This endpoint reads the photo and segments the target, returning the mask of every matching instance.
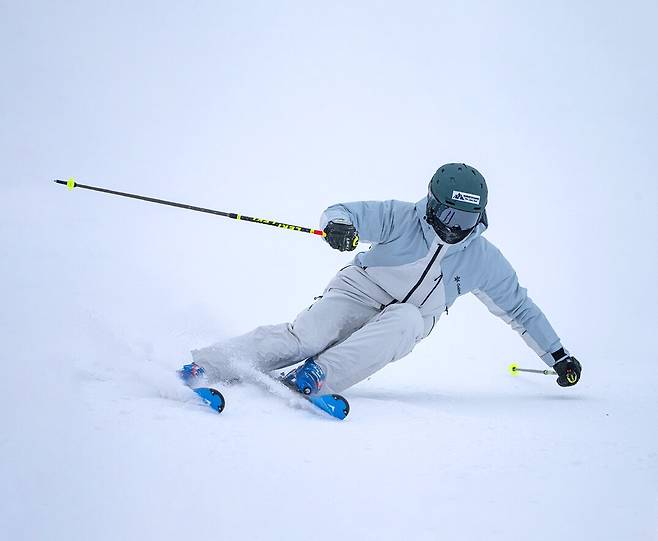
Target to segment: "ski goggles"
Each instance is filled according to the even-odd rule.
[[[447,205],[438,201],[430,191],[428,198],[428,202],[427,206],[428,214],[431,214],[431,218],[439,222],[449,229],[454,230],[458,228],[463,231],[470,230],[478,224],[482,213],[464,211]]]

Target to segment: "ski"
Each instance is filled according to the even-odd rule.
[[[293,385],[289,384],[281,377],[274,379],[293,392],[296,396],[300,396],[326,413],[337,419],[342,420],[346,418],[350,410],[349,402],[342,396],[337,394],[317,395],[306,395],[298,391]]]
[[[336,394],[329,395],[307,396],[302,395],[311,403],[330,415],[335,418],[343,421],[347,416],[349,414],[350,408],[348,401],[340,395]]]
[[[220,413],[224,410],[226,402],[222,394],[217,390],[213,388],[205,387],[191,389],[203,400],[205,404],[218,413]]]
[[[298,391],[295,386],[285,381],[283,376],[277,377],[265,374],[254,370],[253,373],[245,373],[245,378],[237,378],[231,383],[238,383],[242,381],[259,385],[273,394],[285,398],[284,394],[291,392],[294,396],[303,398],[307,402],[335,419],[344,420],[349,413],[350,409],[348,401],[340,395],[336,394],[314,395],[306,395]],[[177,371],[179,376],[185,385],[189,387],[202,399],[205,404],[218,413],[224,410],[226,403],[225,399],[221,392],[214,388],[208,387],[191,387],[194,381],[201,382],[198,378],[204,378],[204,369],[193,363],[184,366],[182,370]]]
[[[223,394],[216,389],[208,387],[192,387],[195,382],[205,381],[203,368],[193,362],[184,366],[176,372],[182,382],[199,396],[205,404],[218,413],[223,411],[226,403]]]

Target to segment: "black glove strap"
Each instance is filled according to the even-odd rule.
[[[561,348],[551,354],[555,362],[557,362],[566,357],[567,357],[567,355],[564,349],[565,348]]]

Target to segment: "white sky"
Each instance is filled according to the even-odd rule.
[[[5,330],[36,326],[34,305],[47,310],[40,324],[47,328],[55,315],[70,326],[92,315],[127,329],[150,321],[154,335],[184,327],[192,347],[212,338],[245,331],[257,324],[289,320],[315,296],[348,257],[331,251],[316,238],[80,191],[70,195],[50,179],[75,176],[77,181],[310,226],[329,203],[363,199],[420,199],[434,170],[444,162],[465,161],[477,167],[490,182],[489,238],[501,248],[565,342],[583,361],[640,348],[634,337],[655,329],[656,197],[656,57],[655,2],[331,2],[1,2],[0,57],[2,68],[0,146],[4,168],[0,223],[5,264],[1,272],[9,307]],[[443,324],[450,340],[468,340],[474,328],[488,338],[474,354],[528,352],[513,334],[498,327],[478,303],[461,300]]]

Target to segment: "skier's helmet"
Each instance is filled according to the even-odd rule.
[[[439,168],[433,176],[429,184],[426,218],[428,223],[432,226],[441,240],[448,244],[455,244],[462,241],[468,236],[478,223],[486,221],[485,209],[487,202],[488,191],[485,179],[474,167],[461,163],[449,163]]]

